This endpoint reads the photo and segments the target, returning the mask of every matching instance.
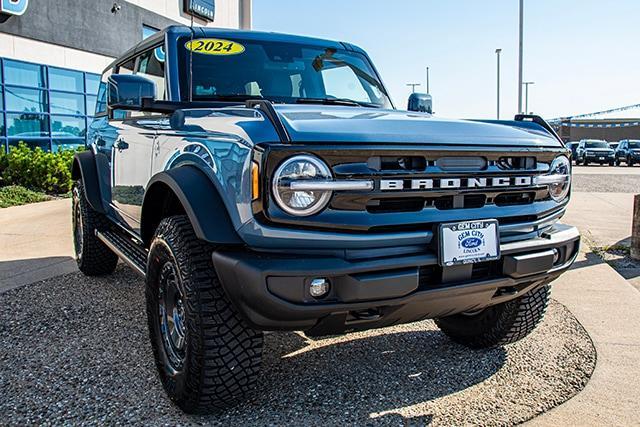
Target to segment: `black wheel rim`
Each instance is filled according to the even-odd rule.
[[[159,279],[159,299],[158,297],[160,332],[165,352],[169,363],[172,368],[177,371],[181,370],[184,361],[185,353],[186,334],[185,315],[184,297],[179,284],[179,279],[175,268],[171,262],[166,262],[162,267]]]
[[[74,187],[73,191],[72,202],[72,219],[74,238],[74,247],[77,261],[81,259],[83,250],[83,226],[81,210],[80,205],[80,194],[78,188]]]

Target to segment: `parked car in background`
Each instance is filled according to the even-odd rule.
[[[614,150],[610,148],[608,143],[604,140],[584,139],[586,140],[581,140],[576,150],[576,166],[581,164],[586,165],[590,163],[598,163],[601,165],[608,163],[610,166],[614,166],[615,154]]]
[[[577,157],[577,148],[579,144],[579,141],[573,141],[566,143],[567,149],[568,147],[571,151],[571,159],[574,163],[576,161]]]
[[[615,163],[618,167],[623,161],[629,166],[633,166],[635,162],[640,162],[640,140],[621,140],[615,152]]]

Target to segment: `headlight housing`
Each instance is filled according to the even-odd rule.
[[[562,155],[555,158],[551,164],[549,171],[546,175],[538,176],[536,179],[536,184],[541,185],[547,185],[549,190],[549,194],[552,199],[557,202],[563,201],[569,193],[571,185],[571,164],[569,160],[566,156]]]
[[[325,182],[332,179],[331,170],[322,160],[310,155],[298,155],[285,160],[275,171],[272,182],[272,191],[274,199],[280,208],[290,215],[299,216],[310,216],[320,211],[328,204],[333,191],[320,189],[292,189],[292,182]]]

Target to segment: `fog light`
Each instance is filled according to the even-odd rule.
[[[559,262],[560,258],[560,251],[556,248],[554,248],[553,251],[553,265],[555,265]]]
[[[330,285],[329,281],[325,278],[314,278],[310,283],[309,288],[309,292],[312,297],[317,298],[323,297],[327,295],[330,289]]]

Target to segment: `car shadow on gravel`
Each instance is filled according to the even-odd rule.
[[[342,336],[310,340],[298,333],[267,334],[264,352],[264,372],[258,393],[246,403],[226,414],[225,419],[243,418],[247,411],[259,410],[277,414],[283,418],[263,419],[265,423],[284,421],[303,421],[309,413],[315,414],[308,420],[312,425],[324,421],[330,424],[344,422],[362,423],[367,420],[387,424],[427,424],[432,419],[429,413],[413,418],[405,418],[393,410],[427,402],[462,391],[491,377],[503,366],[506,360],[506,351],[502,348],[474,351],[453,343],[437,330],[432,322],[421,322],[416,324]]]
[[[311,340],[299,332],[265,334],[263,369],[259,387],[246,401],[220,415],[190,416],[183,413],[168,400],[158,380],[148,340],[142,280],[127,268],[120,267],[113,276],[89,279],[76,272],[0,294],[0,301],[5,309],[0,315],[0,385],[4,397],[0,401],[0,409],[9,424],[53,423],[74,421],[167,424],[218,424],[235,425],[296,424],[429,423],[431,413],[417,413],[415,419],[400,416],[396,410],[451,395],[477,384],[494,375],[506,362],[506,351],[501,348],[482,351],[471,351],[448,340],[430,320],[367,332]]]

